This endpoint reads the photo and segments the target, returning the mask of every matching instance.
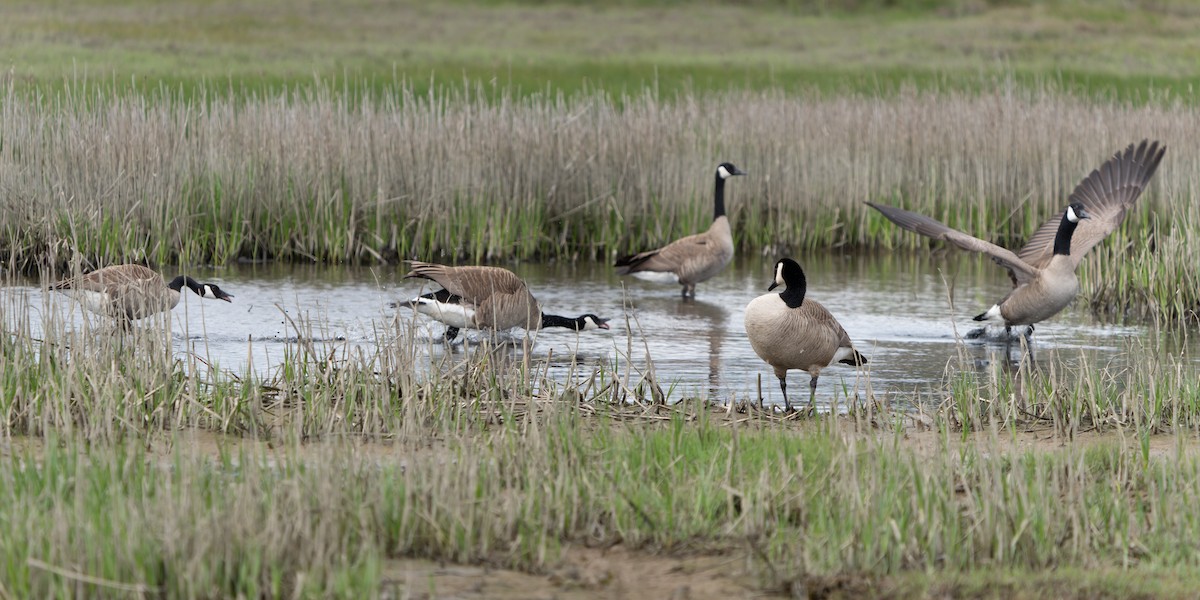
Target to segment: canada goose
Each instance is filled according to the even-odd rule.
[[[180,302],[181,289],[185,286],[201,297],[231,302],[233,296],[220,289],[216,284],[200,283],[189,277],[180,274],[167,284],[160,274],[149,268],[135,264],[121,264],[107,267],[53,284],[51,288],[69,294],[90,311],[115,318],[126,327],[133,321],[171,310]]]
[[[617,274],[622,275],[653,272],[673,274],[676,281],[683,286],[682,297],[695,296],[695,285],[716,275],[729,263],[733,256],[734,248],[729,221],[725,213],[724,196],[724,183],[727,178],[746,174],[731,163],[725,162],[717,166],[715,180],[714,219],[708,231],[682,238],[660,248],[620,258],[615,264]]]
[[[786,391],[786,374],[789,369],[802,369],[810,374],[810,408],[812,407],[819,375],[822,369],[835,362],[852,365],[867,364],[867,359],[854,349],[848,334],[828,310],[815,300],[806,299],[806,277],[800,265],[789,257],[776,262],[774,280],[767,290],[771,291],[780,285],[785,285],[787,290],[777,294],[769,293],[757,297],[747,305],[744,322],[749,340],[756,354],[773,367],[783,393],[786,411],[792,410]]]
[[[1002,322],[1009,334],[1013,325],[1033,325],[1054,315],[1070,304],[1079,289],[1075,270],[1086,252],[1115,230],[1154,174],[1166,150],[1156,142],[1143,141],[1116,154],[1079,183],[1069,198],[1070,203],[1063,211],[1038,228],[1024,248],[1017,253],[950,228],[934,219],[894,207],[866,202],[890,220],[905,229],[937,239],[948,241],[964,249],[988,254],[994,261],[1007,268],[1013,283],[1013,290],[988,310],[973,319],[977,321]]]
[[[412,299],[402,304],[449,326],[444,336],[447,342],[452,341],[462,328],[501,330],[519,327],[529,330],[550,327],[562,327],[578,331],[600,329],[609,329],[608,320],[589,313],[576,318],[570,318],[543,313],[538,302],[529,291],[525,282],[509,270],[497,267],[471,266],[454,267],[416,261],[411,261],[412,269],[404,278],[422,278],[431,280],[444,288]]]

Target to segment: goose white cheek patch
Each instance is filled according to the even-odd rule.
[[[730,173],[723,165],[718,167],[718,173],[722,179],[726,179],[732,175]]]

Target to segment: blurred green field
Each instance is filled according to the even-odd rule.
[[[604,89],[613,94],[653,86],[663,93],[735,88],[884,93],[905,83],[972,90],[1002,75],[1023,83],[1053,83],[1061,89],[1139,100],[1190,95],[1200,75],[1195,49],[1200,42],[1200,7],[1177,1],[1066,0],[1057,2],[1020,2],[973,0],[823,0],[738,3],[670,1],[617,2],[353,1],[314,0],[300,5],[282,0],[159,2],[74,1],[48,3],[27,1],[2,3],[0,63],[18,83],[50,91],[82,76],[140,90],[162,87],[189,90],[200,84],[243,93],[313,85],[382,92],[400,80],[422,92],[432,86],[460,86],[467,80],[521,93]]]

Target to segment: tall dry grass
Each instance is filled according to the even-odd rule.
[[[1085,290],[1099,308],[1176,316],[1193,315],[1200,300],[1194,280],[1197,183],[1200,115],[1194,107],[1162,101],[1137,106],[1065,96],[1050,88],[1014,89],[999,83],[988,93],[906,92],[887,97],[799,95],[753,91],[681,96],[668,102],[649,93],[612,100],[608,95],[498,97],[490,91],[415,96],[401,85],[382,97],[305,90],[261,98],[129,96],[82,84],[49,98],[8,90],[0,107],[0,232],[0,252],[11,270],[33,271],[40,265],[62,266],[78,255],[88,265],[122,261],[223,263],[244,257],[337,262],[373,262],[405,257],[478,260],[542,257],[606,258],[704,228],[710,219],[713,167],[728,159],[751,173],[729,186],[729,200],[738,246],[745,252],[923,246],[929,242],[893,227],[861,204],[867,199],[901,204],[1001,243],[1017,243],[1062,205],[1075,183],[1114,152],[1142,138],[1160,139],[1170,147],[1165,162],[1119,238],[1097,249],[1096,269],[1085,269]]]

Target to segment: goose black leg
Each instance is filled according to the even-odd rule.
[[[445,343],[449,344],[459,335],[460,329],[456,327],[448,327],[444,335]]]
[[[813,375],[810,380],[809,386],[810,388],[810,399],[808,407],[808,412],[810,415],[815,413],[815,395],[817,387],[818,375]]]
[[[780,387],[783,394],[785,405],[785,410],[788,414],[792,412],[792,408],[789,400],[787,396],[786,387],[786,377],[779,377]]]

